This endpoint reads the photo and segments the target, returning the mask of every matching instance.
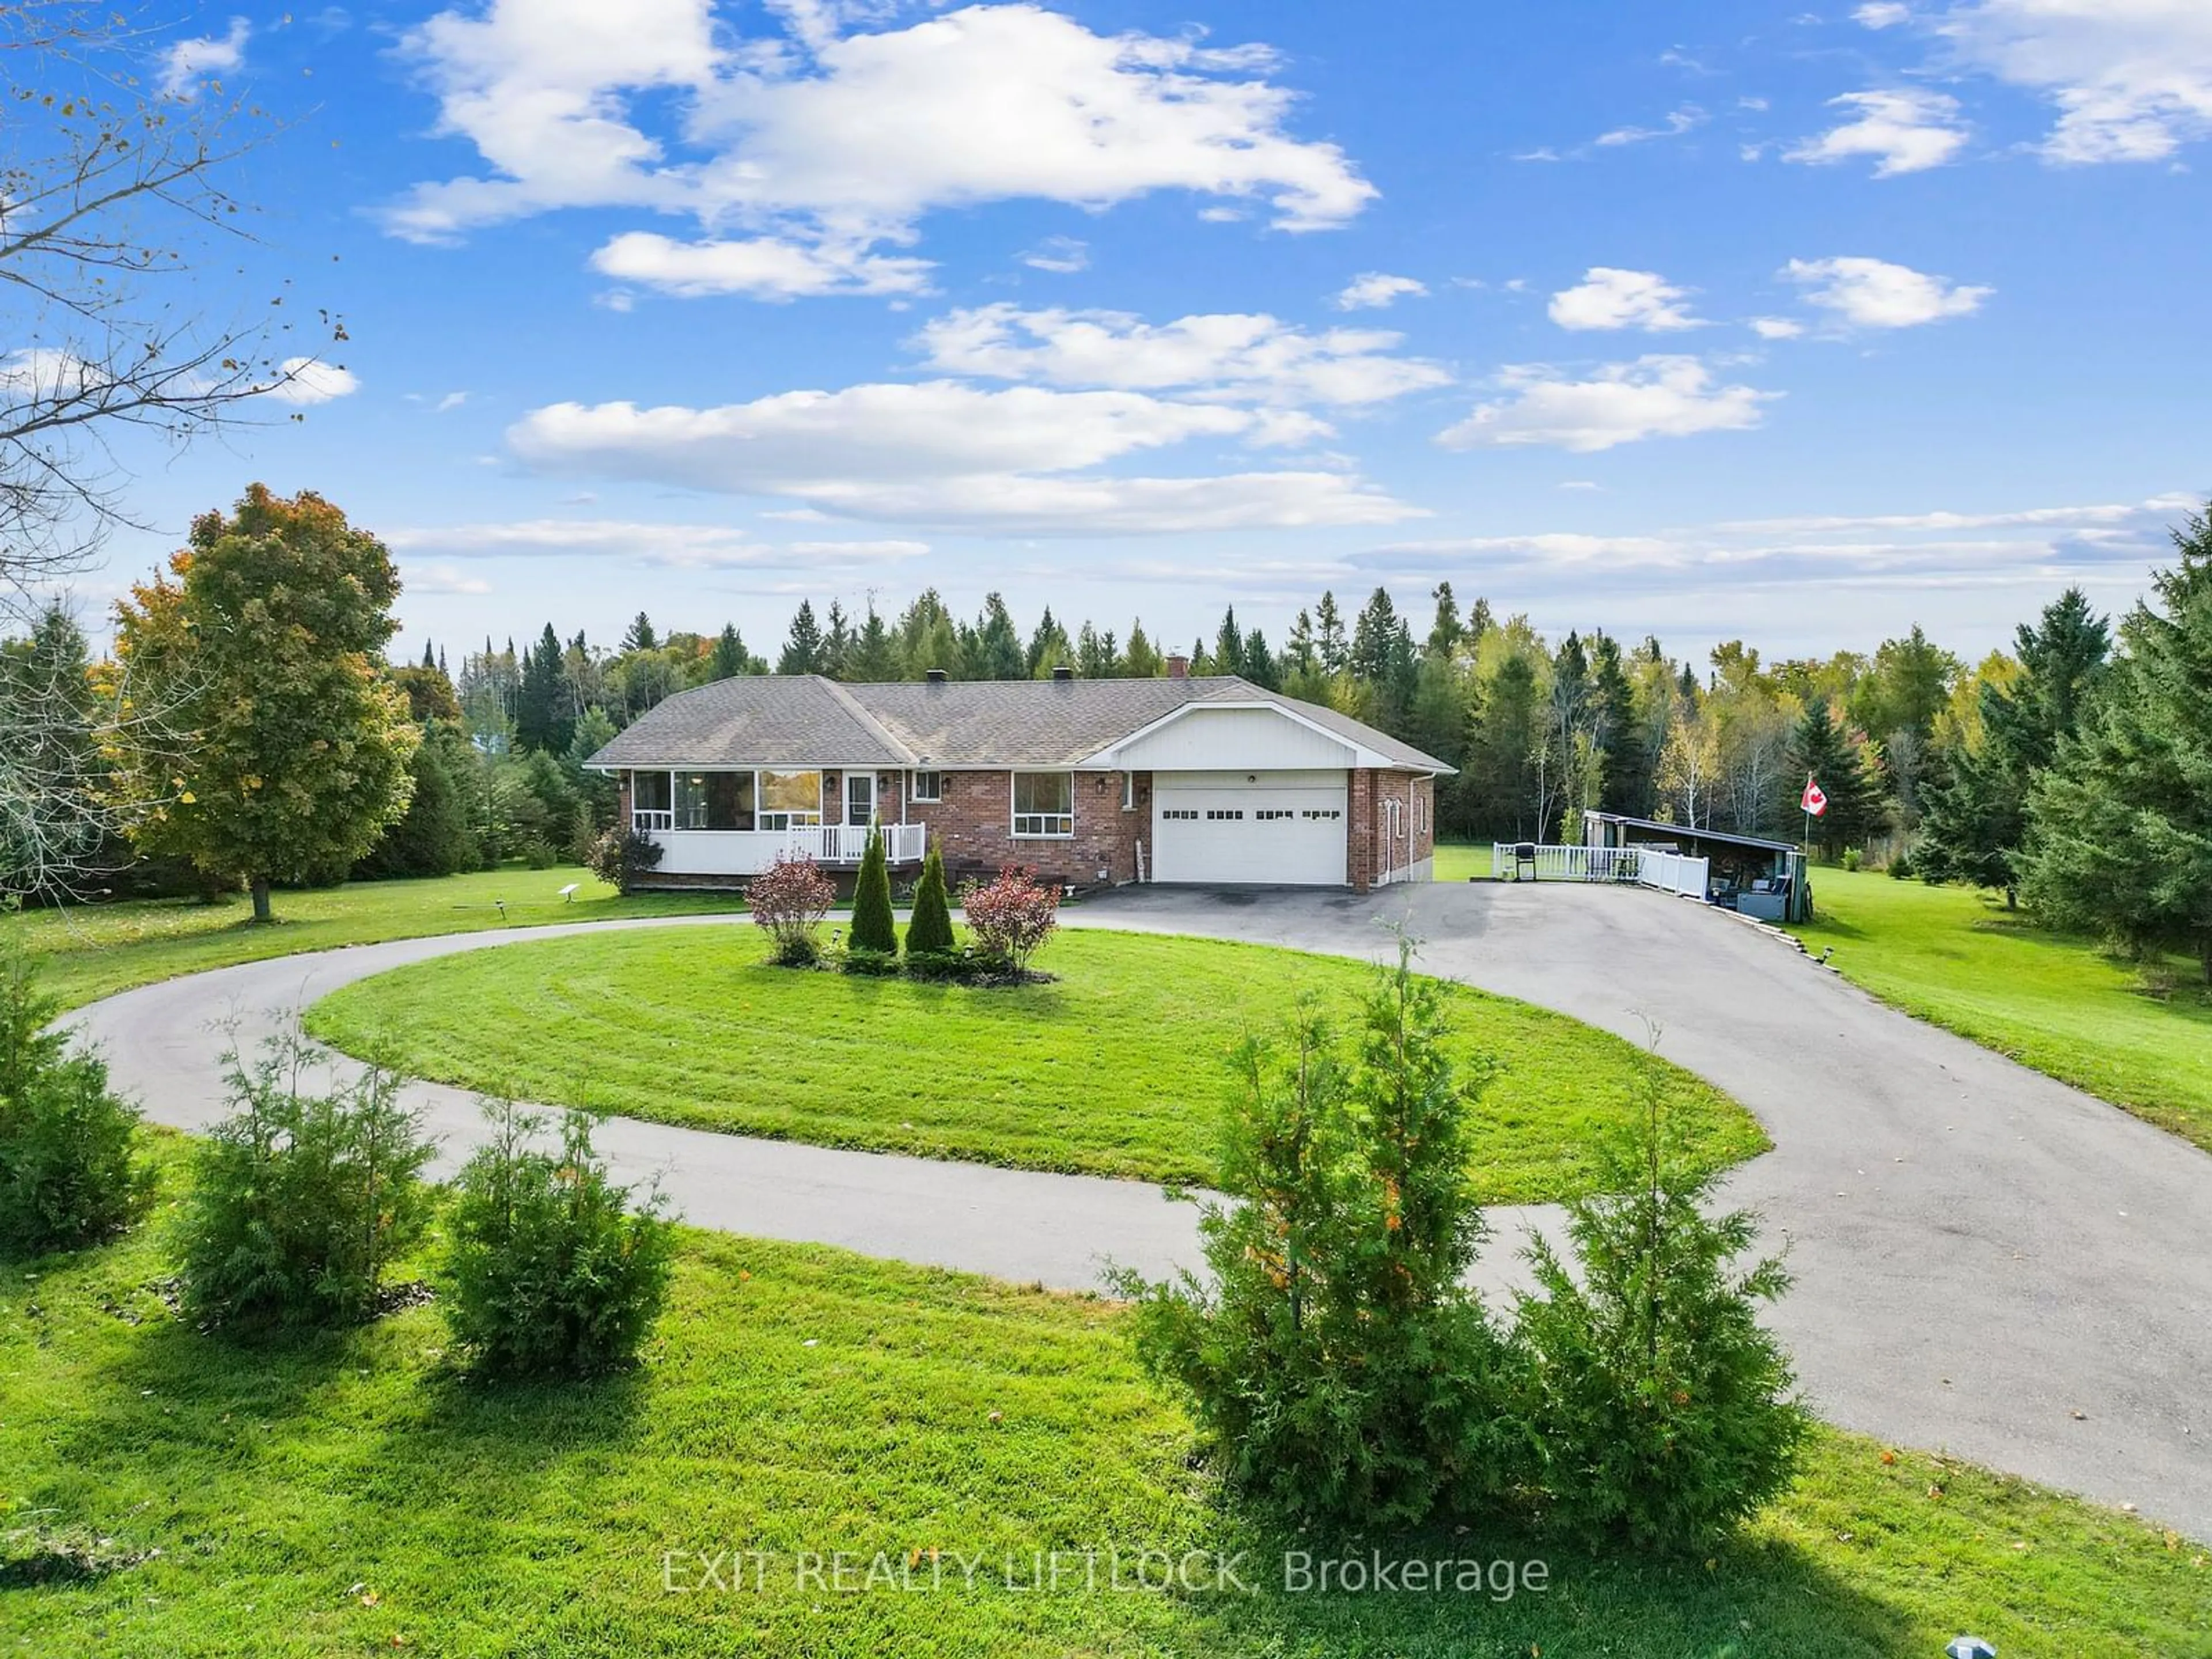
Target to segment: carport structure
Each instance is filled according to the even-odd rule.
[[[1583,814],[1584,845],[1592,849],[1632,850],[1640,855],[1664,854],[1705,860],[1707,869],[1704,894],[1709,902],[1766,921],[1802,921],[1812,916],[1811,894],[1803,851],[1792,843],[1591,810]]]

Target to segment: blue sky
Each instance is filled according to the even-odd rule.
[[[323,491],[392,544],[405,577],[406,649],[554,626],[610,641],[630,612],[773,645],[799,596],[893,608],[930,585],[963,613],[996,588],[1017,608],[1187,640],[1229,604],[1273,636],[1325,586],[1357,598],[1381,581],[1420,615],[1438,578],[1553,632],[1600,626],[1689,652],[1741,635],[1778,653],[1868,647],[1917,620],[1961,652],[1978,653],[2070,580],[2117,609],[2163,555],[2163,527],[2212,483],[2204,175],[2212,149],[2212,9],[2199,0],[1936,0],[1815,8],[1762,3],[1080,3],[1058,8],[827,0],[713,6],[705,0],[469,0],[458,6],[204,14],[163,46],[180,96],[216,76],[293,124],[252,158],[244,191],[265,209],[248,286],[285,274],[301,301],[343,312],[350,336],[304,422],[240,431],[142,473],[131,499],[154,531],[118,536],[97,604],[250,479]]]

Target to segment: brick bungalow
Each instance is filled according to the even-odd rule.
[[[971,682],[847,684],[813,676],[739,677],[666,699],[596,754],[589,764],[618,777],[625,818],[664,849],[645,886],[737,887],[787,850],[836,868],[857,865],[871,819],[881,823],[894,868],[917,867],[933,840],[954,878],[1018,863],[1066,886],[1088,888],[1138,881],[1370,887],[1431,876],[1435,778],[1450,767],[1358,720],[1231,677],[1188,677],[1175,659],[1166,678]]]

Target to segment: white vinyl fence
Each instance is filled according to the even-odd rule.
[[[1649,848],[1608,848],[1571,845],[1537,845],[1534,849],[1534,873],[1536,880],[1630,883],[1701,900],[1706,896],[1710,870],[1710,860]],[[1493,842],[1492,876],[1503,879],[1517,879],[1522,868],[1516,843]]]

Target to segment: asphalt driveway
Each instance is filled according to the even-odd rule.
[[[1876,1003],[1769,936],[1699,905],[1632,889],[1481,884],[1400,887],[1376,895],[1129,889],[1068,911],[1070,925],[1182,932],[1380,959],[1394,948],[1384,923],[1401,921],[1419,941],[1425,969],[1548,1006],[1640,1042],[1656,1028],[1663,1054],[1735,1094],[1765,1123],[1777,1150],[1735,1172],[1727,1196],[1760,1211],[1798,1282],[1774,1314],[1814,1404],[1829,1419],[1898,1443],[1940,1449],[2153,1514],[2201,1538],[2212,1535],[2212,1157],[2095,1100]],[[690,1221],[1075,1288],[1093,1285],[1105,1258],[1155,1273],[1195,1261],[1193,1211],[1145,1185],[799,1146],[617,1120],[599,1137],[614,1162],[632,1176],[657,1171]],[[336,986],[410,962],[582,929],[547,927],[394,942],[221,969],[118,994],[75,1017],[156,1121],[196,1128],[219,1112],[225,1025],[248,1042]],[[449,1169],[478,1127],[474,1103],[459,1091],[416,1084],[408,1095],[445,1140]],[[1481,1277],[1508,1283],[1520,1236],[1557,1218],[1539,1210],[1504,1213]],[[729,925],[718,918],[690,918],[596,927]]]

